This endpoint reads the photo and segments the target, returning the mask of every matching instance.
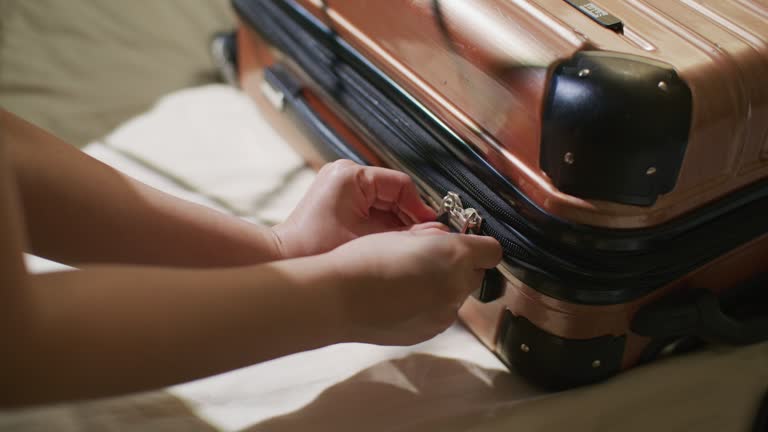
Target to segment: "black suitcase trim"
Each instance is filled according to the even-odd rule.
[[[508,310],[504,310],[501,320],[497,340],[498,354],[502,361],[518,370],[523,376],[536,384],[550,389],[557,390],[588,384],[611,377],[620,371],[626,345],[626,336],[616,336],[607,335],[589,339],[567,339],[549,333],[537,327],[524,317],[514,315]]]

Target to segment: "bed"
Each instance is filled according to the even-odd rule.
[[[604,383],[558,393],[547,393],[526,383],[491,354],[459,323],[434,339],[412,347],[383,347],[361,344],[342,344],[285,357],[206,379],[146,393],[110,399],[0,412],[0,431],[363,431],[616,431],[749,431],[760,399],[768,387],[768,343],[739,349],[715,346],[630,371]],[[257,222],[272,224],[284,218],[311,182],[314,175],[263,118],[258,108],[238,90],[222,84],[209,84],[210,62],[196,45],[160,67],[157,57],[192,43],[180,35],[186,31],[204,48],[211,32],[232,24],[225,1],[182,0],[188,10],[184,17],[164,16],[177,24],[152,37],[169,41],[165,49],[143,50],[131,37],[146,15],[163,16],[163,7],[181,9],[174,1],[134,1],[130,12],[119,7],[126,2],[44,1],[0,0],[0,62],[0,104],[81,145],[85,152],[163,191]],[[22,57],[39,56],[28,65],[13,46],[37,43],[52,51],[81,52],[80,43],[100,45],[99,34],[111,34],[111,50],[118,46],[128,59],[124,65],[88,66],[88,61],[52,55],[59,67],[41,63],[45,53],[25,53]],[[30,256],[27,265],[34,272],[59,271],[61,265]],[[69,23],[85,19],[115,22],[102,28]],[[71,80],[86,81],[94,77],[84,94]],[[23,39],[30,26],[39,35]],[[50,42],[51,34],[58,34],[64,41]],[[61,12],[63,2],[73,10]],[[131,95],[131,88],[143,90]]]

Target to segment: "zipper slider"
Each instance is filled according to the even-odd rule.
[[[442,200],[437,220],[445,224],[463,234],[475,234],[478,232],[483,220],[479,213],[473,208],[464,208],[463,204],[458,194],[449,191]]]
[[[483,219],[477,211],[473,208],[465,208],[458,194],[449,191],[442,200],[437,220],[447,225],[453,230],[455,230],[462,234],[477,234],[483,221]],[[485,271],[482,286],[471,295],[482,303],[487,303],[495,300],[503,296],[505,292],[505,279],[496,268]]]

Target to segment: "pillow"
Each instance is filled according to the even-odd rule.
[[[157,98],[176,89],[203,84],[217,79],[216,70],[209,51],[210,40],[215,32],[233,29],[236,24],[228,0],[140,0],[118,1],[68,0],[0,0],[0,105],[79,146],[102,136],[124,120],[147,109]]]

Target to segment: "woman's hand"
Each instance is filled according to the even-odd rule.
[[[444,330],[456,320],[458,310],[469,294],[481,286],[485,270],[495,267],[501,261],[502,253],[499,243],[491,237],[469,235],[451,234],[433,224],[423,224],[406,231],[371,235],[349,242],[326,255],[339,280],[337,298],[340,305],[337,309],[346,333],[341,340],[391,345],[409,345],[431,338]]]
[[[283,258],[292,258],[320,254],[331,250],[347,242],[369,234],[405,229],[411,225],[435,220],[436,213],[421,200],[412,180],[404,173],[382,168],[360,166],[349,160],[341,160],[326,165],[320,171],[314,183],[296,208],[285,222],[274,227],[273,230],[278,240]]]

